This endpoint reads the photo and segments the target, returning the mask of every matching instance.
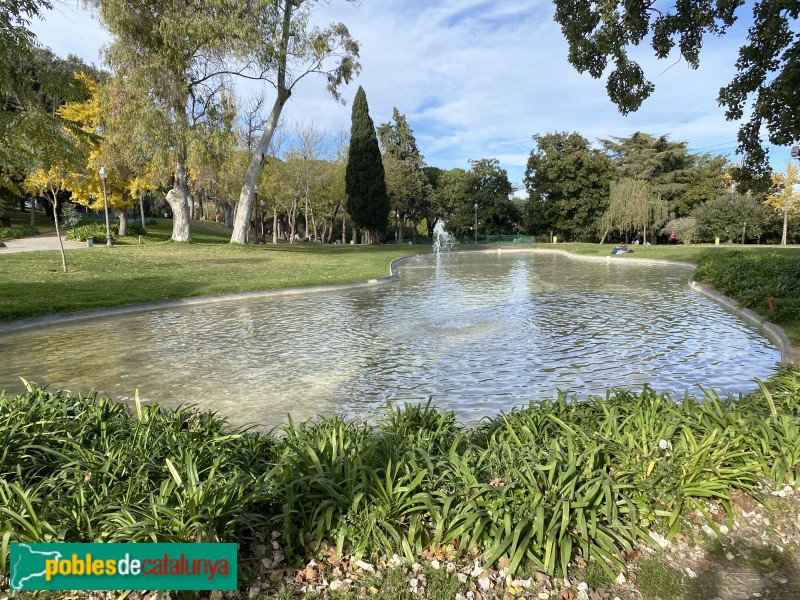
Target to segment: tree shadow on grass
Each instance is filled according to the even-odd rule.
[[[687,581],[685,599],[690,600],[737,600],[751,598],[793,600],[800,600],[800,575],[797,558],[788,548],[781,549],[771,544],[765,545],[728,537],[721,540],[714,540],[703,561],[704,567],[697,572],[697,577]]]

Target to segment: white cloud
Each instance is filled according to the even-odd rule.
[[[375,125],[390,120],[394,106],[406,115],[429,164],[447,168],[468,166],[467,160],[495,156],[508,171],[513,182],[521,182],[534,133],[575,130],[591,140],[628,135],[638,130],[687,141],[690,148],[726,151],[735,146],[737,125],[726,121],[716,101],[719,88],[732,78],[738,45],[742,43],[747,28],[739,24],[727,38],[707,38],[701,56],[701,66],[697,71],[674,59],[656,61],[646,47],[635,52],[657,90],[638,112],[623,118],[607,98],[604,82],[576,72],[567,62],[567,45],[554,19],[551,0],[522,0],[501,3],[483,0],[363,0],[355,5],[338,0],[316,6],[313,20],[322,25],[332,21],[344,22],[361,45],[362,74],[342,94],[350,101],[358,85],[364,85]],[[69,11],[62,7],[34,27],[42,42],[61,56],[71,52],[91,62],[99,62],[98,49],[110,39],[83,10]],[[326,95],[322,78],[301,81],[284,112],[285,120],[310,120],[330,130],[349,129],[350,107],[338,105]],[[787,152],[776,150],[776,166],[780,168]]]

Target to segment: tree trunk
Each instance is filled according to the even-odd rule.
[[[289,40],[291,33],[291,12],[293,6],[298,6],[297,0],[284,0],[284,15],[281,36],[277,82],[277,96],[263,133],[257,144],[246,173],[244,183],[241,190],[231,239],[231,243],[247,244],[248,218],[254,195],[254,189],[263,166],[263,159],[270,144],[283,107],[291,95],[291,91],[286,85],[286,66]]]
[[[317,242],[319,238],[318,233],[317,227],[316,218],[312,210],[311,215],[311,221],[313,242]]]
[[[599,243],[602,245],[604,242],[609,232],[608,228],[606,228],[603,234]],[[644,241],[645,240],[647,239],[643,237]]]
[[[58,198],[56,192],[51,190],[53,198],[53,211],[54,221],[56,232],[57,238],[59,242],[60,252],[61,255],[63,272],[67,274],[67,267],[65,253],[60,233],[58,219]]]
[[[788,200],[787,202],[787,206],[784,207],[784,214],[783,229],[781,245],[786,247],[788,239]]]
[[[30,225],[33,226],[35,225],[35,210],[36,202],[35,198],[31,198],[31,208],[30,221]]]
[[[288,214],[289,228],[289,242],[294,244],[295,238],[296,228],[297,204],[296,200],[293,200]]]
[[[336,204],[333,211],[331,215],[323,237],[323,242],[327,244],[331,243],[333,236],[335,224],[335,220],[338,213],[339,208],[339,204]]]
[[[273,222],[272,243],[277,245],[278,235],[278,217],[277,208],[273,208]]]
[[[173,229],[172,240],[176,242],[191,242],[191,228],[187,177],[185,164],[187,151],[184,139],[178,143],[174,185],[165,196],[172,210],[173,216]]]
[[[306,188],[305,198],[304,217],[305,233],[305,237],[308,238],[309,236],[309,192]]]
[[[119,231],[118,236],[127,236],[127,215],[124,210],[120,210],[118,214],[119,222]]]
[[[341,239],[343,246],[346,242],[346,216],[347,214],[346,209],[343,213],[342,232],[342,237]]]
[[[139,198],[139,202],[141,221],[141,225],[144,230],[145,228],[145,217],[143,199],[144,201],[144,194],[145,193],[141,192]]]
[[[416,220],[412,220],[413,225],[412,236],[412,240],[415,245],[417,243],[417,239],[418,221]]]

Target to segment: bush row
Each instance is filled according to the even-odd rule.
[[[33,226],[27,224],[25,225],[16,225],[8,227],[0,227],[0,241],[11,239],[18,239],[33,236],[38,234],[37,229]]]
[[[388,410],[384,418],[374,425],[334,417],[286,426],[278,433],[230,429],[223,418],[185,408],[172,411],[136,403],[133,408],[95,397],[51,392],[31,386],[26,394],[0,395],[0,529],[2,572],[8,573],[8,543],[18,541],[116,542],[236,541],[244,557],[272,531],[280,531],[288,559],[303,560],[326,547],[356,557],[390,556],[396,552],[413,560],[427,550],[447,547],[454,557],[480,556],[490,564],[505,556],[512,571],[536,567],[549,573],[563,573],[574,558],[593,559],[610,572],[624,569],[621,553],[656,530],[669,537],[677,535],[688,512],[708,515],[711,508],[732,514],[733,490],[754,494],[765,479],[778,485],[795,484],[800,472],[800,371],[781,371],[757,393],[736,399],[709,392],[700,398],[688,395],[676,401],[647,387],[637,392],[617,389],[581,402],[564,395],[503,414],[474,428],[463,427],[454,414],[423,405]]]
[[[66,236],[67,240],[85,241],[91,238],[96,243],[102,243],[106,241],[106,234],[105,223],[97,221],[88,222],[69,231]],[[126,236],[132,236],[145,235],[147,231],[139,224],[131,224],[127,226]],[[119,223],[115,222],[110,224],[112,239],[119,235]]]
[[[718,291],[737,300],[743,306],[764,312],[768,306],[768,298],[776,298],[778,310],[775,321],[796,321],[800,316],[800,258],[777,252],[731,252],[710,254],[702,257],[694,274],[694,279],[713,287]]]

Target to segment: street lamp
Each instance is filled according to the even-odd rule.
[[[108,207],[106,188],[106,181],[108,173],[105,167],[101,166],[99,173],[100,177],[102,181],[104,201],[105,213],[106,237],[107,243],[105,244],[109,247],[113,247],[110,229]]]
[[[477,201],[474,205],[475,215],[475,244],[477,244],[478,230],[478,204]]]

